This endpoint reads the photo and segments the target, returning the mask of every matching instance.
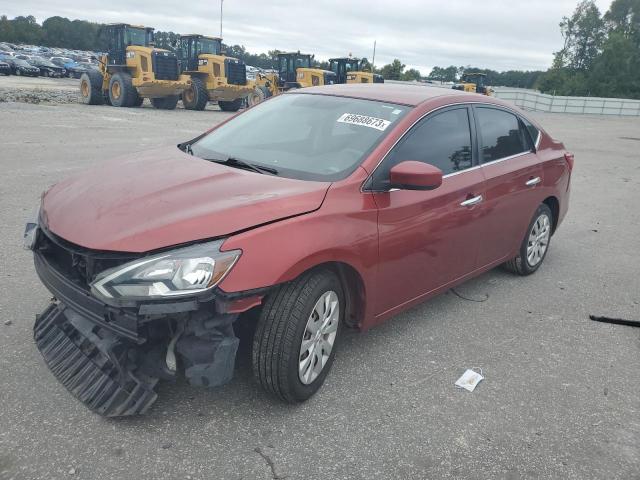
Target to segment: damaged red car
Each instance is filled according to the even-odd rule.
[[[309,88],[279,95],[178,146],[127,155],[60,182],[43,194],[37,218],[27,224],[24,244],[33,251],[36,273],[55,298],[34,324],[35,343],[53,374],[71,393],[92,410],[108,417],[144,413],[156,399],[156,382],[183,376],[193,385],[217,387],[231,380],[239,341],[235,329],[241,321],[253,322],[252,360],[255,377],[264,388],[287,403],[305,401],[319,389],[331,368],[344,326],[367,329],[416,304],[501,264],[520,276],[536,272],[546,256],[552,236],[567,213],[573,156],[526,114],[495,98],[438,88],[377,84]]]

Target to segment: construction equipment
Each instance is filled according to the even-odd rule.
[[[278,53],[278,72],[270,74],[258,74],[254,82],[254,91],[248,99],[249,106],[257,104],[269,97],[291,89],[327,85],[337,83],[337,76],[335,72],[312,67],[311,61],[312,57],[310,54],[301,54],[300,52]]]
[[[247,83],[246,74],[246,65],[238,59],[227,57],[222,54],[222,39],[218,37],[212,37],[196,34],[180,35],[179,44],[180,71],[191,78],[191,85],[182,93],[182,101],[185,108],[191,110],[203,110],[206,106],[208,101],[216,101],[222,111],[237,111],[242,105],[245,98],[253,92],[255,85]]]
[[[82,74],[80,85],[81,103],[96,105],[106,103],[119,107],[129,107],[140,106],[145,98],[149,98],[154,108],[171,110],[175,108],[180,95],[190,84],[188,77],[181,78],[176,55],[172,52],[154,47],[154,28],[124,24],[110,24],[102,28],[100,32],[101,39],[106,42],[106,52],[99,60],[100,66],[98,70],[89,70]]]
[[[489,96],[493,95],[493,90],[488,86],[486,84],[486,74],[477,72],[470,72],[468,73],[464,73],[459,84],[453,85],[453,89],[459,90],[467,92],[477,93]]]
[[[349,57],[329,58],[330,69],[337,75],[336,83],[340,84],[349,83],[384,83],[384,80],[382,76],[362,69],[362,65],[360,59]]]

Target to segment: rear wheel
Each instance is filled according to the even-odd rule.
[[[179,96],[175,95],[170,96],[157,98],[151,98],[151,103],[154,108],[159,109],[168,110],[172,110],[176,108],[178,100],[179,100]]]
[[[254,90],[247,98],[248,106],[251,107],[256,105],[260,103],[271,96],[271,91],[267,87],[263,86],[257,86]]]
[[[305,274],[293,281],[283,285],[267,298],[260,315],[254,336],[252,355],[254,375],[263,388],[289,404],[307,400],[321,387],[332,365],[345,309],[344,295],[340,281],[334,273],[328,270],[317,270]]]
[[[222,111],[235,112],[239,110],[242,105],[243,101],[243,98],[239,98],[231,101],[218,101],[219,106]]]
[[[124,72],[118,72],[111,77],[109,84],[109,96],[111,105],[117,107],[129,107],[134,105],[138,94],[132,83],[131,74]]]
[[[100,105],[104,103],[104,97],[102,89],[103,77],[98,71],[88,71],[82,75],[80,83],[80,99],[82,103],[90,105]]]
[[[516,274],[524,276],[532,274],[539,268],[543,261],[548,250],[552,231],[553,219],[553,215],[549,207],[543,203],[538,208],[534,214],[524,238],[521,244],[519,254],[513,259],[508,261],[503,265],[506,269]]]
[[[192,77],[191,82],[191,86],[182,93],[182,102],[186,110],[204,110],[208,102],[209,98],[206,86],[202,79],[196,77]]]

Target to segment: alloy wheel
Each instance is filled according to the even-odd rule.
[[[340,308],[338,295],[333,291],[327,291],[318,299],[310,314],[303,333],[299,355],[299,380],[306,385],[311,384],[321,373],[329,358],[334,345],[337,333],[340,315]]]
[[[549,243],[551,228],[550,220],[547,214],[541,214],[533,224],[529,236],[527,247],[527,261],[530,267],[536,267],[543,259]]]

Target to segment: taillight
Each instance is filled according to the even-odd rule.
[[[574,164],[574,154],[568,152],[564,154],[564,158],[568,165],[570,172],[573,168]]]

